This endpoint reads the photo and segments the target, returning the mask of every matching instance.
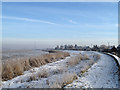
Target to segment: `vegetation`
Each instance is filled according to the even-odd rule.
[[[10,60],[5,60],[2,64],[2,80],[8,80],[20,75],[22,75],[24,71],[28,70],[35,67],[40,67],[38,66],[44,65],[48,63],[54,62],[58,60],[62,59],[70,55],[68,54],[70,53],[64,52],[56,52],[58,53],[54,53],[46,54],[34,57],[28,58],[17,58],[13,60],[14,59]]]
[[[71,57],[69,61],[67,62],[68,66],[73,66],[77,64],[82,60],[89,60],[88,56],[85,54],[81,55],[83,54],[80,54],[75,57]]]
[[[47,81],[49,82],[47,83],[49,86],[49,88],[61,88],[68,84],[72,83],[73,81],[77,79],[77,74],[73,73],[66,72],[61,75],[62,76],[55,75],[50,78],[49,77]],[[55,79],[50,79],[53,78]]]

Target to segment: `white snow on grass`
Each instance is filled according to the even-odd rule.
[[[10,80],[2,82],[3,88],[59,88],[63,87],[65,83],[69,84],[66,87],[94,87],[94,86],[99,88],[102,87],[117,87],[118,85],[118,80],[116,72],[117,70],[116,65],[113,59],[110,57],[106,55],[91,51],[66,51],[70,53],[70,56],[55,62],[51,63],[38,67],[32,69],[24,72],[24,74],[20,76],[18,76]],[[88,55],[89,59],[82,60],[74,66],[68,65],[68,63],[72,57],[76,57],[80,52],[84,57],[85,54]],[[81,72],[82,73],[87,70],[89,71],[85,73],[85,74],[81,76]],[[76,81],[75,79],[78,77],[78,78]],[[73,79],[74,81],[72,84]],[[92,67],[92,68],[89,67],[93,66]],[[100,60],[99,58],[100,55]],[[80,76],[82,77],[79,77]]]
[[[118,69],[116,65],[116,63],[113,58],[107,55],[103,54],[101,54],[101,59],[96,63],[86,72],[80,77],[72,83],[66,86],[65,88],[118,88],[118,74],[116,73]]]

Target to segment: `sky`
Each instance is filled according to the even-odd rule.
[[[72,44],[76,44],[84,46],[85,45],[98,44],[96,45],[106,44],[107,46],[108,42],[112,45],[117,45],[118,43],[118,3],[116,2],[55,2],[15,2],[3,2],[2,5],[2,27],[3,47],[8,49],[13,48],[20,48],[24,49],[29,48],[49,48],[54,47],[57,45]]]

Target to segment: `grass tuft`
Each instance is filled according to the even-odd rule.
[[[82,60],[89,60],[89,58],[86,54],[82,55],[80,54],[75,57],[71,57],[69,61],[67,63],[68,66],[73,66],[77,64]]]

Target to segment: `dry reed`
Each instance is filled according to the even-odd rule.
[[[20,75],[22,75],[24,71],[28,70],[35,67],[39,67],[39,66],[47,64],[47,63],[54,62],[61,59],[65,58],[65,57],[69,56],[69,53],[67,52],[58,52],[56,53],[52,53],[46,54],[39,56],[28,58],[16,58],[15,60],[11,59],[13,60],[5,60],[2,64],[2,80],[8,80]]]
[[[71,57],[69,61],[67,63],[68,66],[73,66],[77,64],[82,60],[89,60],[89,58],[86,54],[82,55],[80,54],[75,57]]]

